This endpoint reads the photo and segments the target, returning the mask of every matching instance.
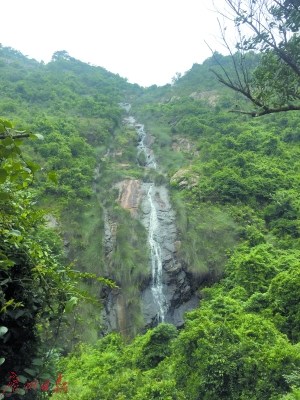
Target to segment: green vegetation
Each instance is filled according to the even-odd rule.
[[[176,335],[171,334],[173,328],[163,324],[126,344],[117,335],[109,335],[90,348],[82,347],[61,362],[61,367],[70,383],[69,399],[113,398],[118,399],[238,399],[297,399],[300,385],[299,372],[300,365],[299,332],[299,234],[299,139],[298,134],[300,118],[297,114],[284,114],[257,120],[249,120],[226,112],[234,103],[235,99],[223,89],[207,97],[211,103],[209,107],[200,96],[189,96],[189,72],[171,88],[167,86],[159,101],[153,88],[146,90],[145,95],[136,100],[134,110],[154,137],[159,162],[164,168],[165,180],[170,180],[173,206],[177,209],[177,223],[180,241],[179,256],[202,287],[200,307],[187,315],[185,327]],[[163,334],[155,347],[150,339]],[[169,337],[163,351],[158,348]],[[78,371],[78,365],[82,365],[83,374]],[[192,70],[192,80],[195,72],[195,65]],[[161,358],[154,358],[157,351]]]
[[[110,284],[108,280],[96,276],[90,273],[84,274],[64,266],[62,262],[60,238],[45,228],[44,221],[44,214],[36,206],[36,196],[35,191],[31,189],[35,173],[38,169],[37,164],[25,160],[20,147],[22,143],[19,139],[27,136],[36,137],[40,136],[14,130],[10,121],[0,119],[0,174],[1,178],[0,203],[1,210],[0,227],[1,242],[0,249],[0,335],[1,339],[0,344],[1,386],[9,381],[9,374],[15,373],[20,375],[20,382],[24,383],[28,380],[37,379],[50,379],[53,383],[55,376],[54,361],[57,355],[56,344],[60,325],[65,321],[64,314],[70,312],[75,304],[87,300],[95,300],[87,293],[78,288],[79,282],[84,279],[95,279],[101,283]],[[25,394],[24,389],[19,388],[15,392],[16,396]],[[11,386],[6,392],[12,391]]]
[[[299,55],[299,48],[300,44],[298,32],[300,27],[299,10],[299,3],[295,1],[277,0],[273,3],[263,0],[225,0],[226,11],[220,10],[221,17],[225,17],[226,22],[233,22],[237,35],[237,42],[232,50],[226,35],[226,26],[222,29],[221,35],[223,43],[231,55],[232,66],[230,70],[216,59],[221,72],[215,70],[214,73],[220,82],[234,91],[243,95],[250,102],[251,108],[242,108],[235,110],[255,117],[285,111],[300,110],[299,95],[300,72]],[[254,50],[262,53],[258,66],[253,71],[248,62],[253,56]]]
[[[3,90],[0,106],[0,114],[13,120],[16,127],[44,135],[44,141],[23,140],[23,144],[9,137],[1,140],[0,191],[1,211],[1,288],[4,293],[0,324],[12,330],[9,318],[17,325],[16,331],[31,334],[29,349],[22,347],[15,364],[7,364],[7,370],[26,368],[39,361],[41,352],[48,352],[47,340],[54,349],[47,371],[61,372],[69,385],[69,393],[55,393],[52,398],[75,400],[111,399],[212,400],[217,399],[250,400],[295,400],[299,398],[300,383],[299,312],[300,275],[299,268],[300,209],[299,192],[299,136],[300,116],[294,112],[265,116],[259,119],[228,113],[240,98],[214,81],[210,69],[230,64],[228,57],[216,55],[201,65],[196,65],[173,84],[160,88],[154,86],[143,90],[106,71],[82,63],[63,52],[56,53],[48,65],[39,64],[10,49],[0,48],[0,80]],[[127,179],[154,180],[169,186],[173,206],[177,214],[177,255],[198,290],[201,305],[186,316],[186,323],[180,330],[164,323],[141,334],[143,326],[139,297],[148,276],[147,236],[143,226],[118,204],[118,183]],[[123,322],[118,328],[123,334],[111,333],[99,339],[102,321],[96,305],[83,306],[80,296],[106,296],[110,290],[92,280],[90,272],[114,280]],[[123,112],[117,103],[131,100],[133,113],[153,137],[153,148],[161,170],[146,173],[136,160],[136,132],[122,123]],[[0,357],[9,359],[3,338],[8,338],[2,329],[0,333]],[[72,285],[74,276],[86,278],[77,294]],[[105,246],[108,224],[114,244],[109,252]],[[260,59],[252,53],[247,60],[254,67]],[[43,224],[43,213],[54,226],[50,231]],[[70,312],[62,322],[59,317],[62,306]],[[15,273],[20,286],[8,286]],[[8,343],[16,354],[16,339]],[[3,119],[3,129],[11,129],[11,125]],[[24,312],[32,313],[29,319],[23,320]],[[69,262],[78,274],[69,267],[60,267]],[[61,349],[66,357],[58,357]],[[47,303],[51,290],[51,304]]]

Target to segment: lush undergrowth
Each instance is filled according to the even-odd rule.
[[[299,240],[300,236],[299,161],[300,116],[297,112],[252,119],[227,112],[239,99],[214,83],[209,86],[211,60],[193,68],[173,85],[162,88],[152,87],[144,91],[107,72],[79,62],[63,52],[56,53],[51,63],[46,66],[29,60],[10,49],[1,49],[3,98],[0,103],[0,113],[44,136],[44,141],[24,146],[25,157],[37,159],[42,169],[33,188],[40,207],[45,209],[57,232],[63,236],[67,260],[81,270],[102,274],[115,280],[128,296],[127,318],[133,322],[132,336],[140,327],[139,291],[147,274],[146,234],[144,228],[116,203],[118,191],[114,185],[126,178],[149,179],[136,162],[136,138],[134,130],[122,125],[122,110],[117,104],[127,96],[133,103],[133,112],[155,139],[153,147],[162,172],[153,174],[156,181],[169,185],[172,203],[177,213],[178,254],[187,272],[193,275],[195,283],[199,286],[200,307],[187,315],[185,325],[179,332],[172,326],[163,324],[129,340],[113,333],[97,341],[100,311],[96,308],[79,306],[78,310],[61,329],[62,335],[55,345],[68,350],[81,341],[69,355],[59,361],[57,367],[69,385],[69,393],[58,393],[54,397],[74,400],[111,399],[212,400],[216,399],[249,400],[261,399],[288,400],[299,399],[300,377],[300,350],[299,346],[300,316],[299,307],[300,297]],[[117,227],[115,252],[107,259],[104,250],[105,221],[107,217]],[[45,242],[58,251],[62,248],[58,240],[44,230]],[[101,287],[90,283],[90,291],[100,296]]]
[[[203,101],[184,96],[160,103],[148,93],[145,100],[139,98],[134,109],[154,137],[159,161],[164,166],[165,180],[170,180],[173,205],[177,211],[177,223],[181,244],[180,255],[188,271],[192,271],[202,284],[211,286],[200,290],[200,307],[187,315],[185,327],[177,333],[172,326],[161,325],[142,336],[137,336],[129,345],[113,333],[91,347],[83,345],[60,363],[69,385],[68,399],[170,399],[207,400],[222,399],[298,399],[300,383],[300,354],[299,341],[300,323],[299,304],[300,300],[299,239],[300,235],[299,214],[299,131],[300,117],[296,112],[254,120],[230,114],[220,108],[224,98],[221,93],[215,105],[208,107]],[[174,92],[181,93],[175,84]],[[219,283],[212,284],[222,277]]]

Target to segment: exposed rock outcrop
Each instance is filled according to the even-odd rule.
[[[172,150],[177,151],[175,152],[191,153],[195,155],[197,154],[195,147],[196,147],[194,143],[187,139],[182,137],[175,137],[173,140],[172,146]]]
[[[115,185],[119,192],[118,202],[125,209],[130,210],[131,216],[141,221],[148,233],[149,255],[149,274],[144,280],[141,291],[141,309],[145,327],[152,327],[163,321],[180,327],[184,321],[183,317],[184,312],[195,307],[198,301],[192,276],[186,272],[178,257],[178,251],[180,244],[177,237],[176,220],[176,215],[170,204],[168,189],[164,186],[156,186],[153,181],[147,183],[134,179],[126,179]],[[121,289],[110,291],[106,297],[104,316],[107,331],[114,330],[123,331],[129,324],[126,318],[130,315],[129,304]],[[151,147],[154,139],[146,133],[142,124],[137,124],[134,117],[130,116],[125,119],[125,123],[135,127],[138,136],[137,157],[138,163],[146,169],[158,170],[157,163]],[[107,214],[105,214],[105,253],[108,261],[116,244],[116,233],[117,227]],[[191,172],[187,170],[173,177],[173,182],[181,182],[189,175],[188,184],[197,184],[191,176]]]
[[[171,184],[175,184],[182,188],[190,188],[198,185],[199,180],[199,176],[196,174],[192,172],[190,168],[181,168],[171,177],[170,182]]]
[[[216,91],[211,91],[197,92],[198,91],[191,93],[189,97],[190,97],[196,100],[203,100],[207,101],[210,105],[215,106],[216,106],[219,96]]]
[[[177,252],[179,245],[177,240],[176,217],[174,210],[172,210],[170,203],[167,189],[163,186],[156,186],[154,190],[153,200],[155,205],[159,222],[159,229],[156,233],[156,241],[160,244],[162,268],[163,272],[162,277],[163,292],[165,301],[165,322],[173,323],[174,325],[179,326],[183,324],[183,315],[185,311],[194,307],[199,302],[189,276],[186,273],[177,256]],[[157,306],[153,301],[153,296],[151,292],[151,286],[147,286],[142,294],[142,308],[146,326],[154,326],[158,323]],[[150,206],[145,195],[141,205],[141,219],[146,228],[149,229]],[[144,184],[143,189],[145,194],[149,189],[149,184]]]
[[[46,215],[45,216],[46,226],[51,229],[55,229],[59,227],[59,223],[56,217],[52,214],[48,214]]]
[[[142,195],[141,184],[141,180],[126,179],[116,184],[115,186],[119,191],[119,196],[118,201],[123,208],[129,210],[132,216],[137,216],[138,210],[140,203]]]

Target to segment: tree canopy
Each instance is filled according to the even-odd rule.
[[[52,379],[51,389],[60,371],[69,386],[69,392],[54,393],[53,399],[84,400],[102,399],[131,400],[157,399],[164,400],[234,399],[239,400],[296,400],[299,396],[300,381],[299,248],[300,233],[299,170],[300,113],[271,114],[257,120],[228,113],[241,97],[214,79],[210,71],[211,66],[221,73],[220,63],[230,69],[230,57],[217,54],[200,65],[195,65],[172,85],[160,88],[138,89],[103,69],[90,66],[72,58],[64,51],[56,54],[53,61],[46,65],[35,62],[10,49],[0,48],[0,80],[2,89],[0,103],[0,148],[0,358],[1,384],[9,379],[9,371],[15,371],[24,382],[31,379]],[[176,258],[190,277],[191,287],[200,298],[199,306],[186,315],[185,324],[179,329],[165,323],[144,331],[140,303],[141,292],[150,282],[145,227],[118,204],[117,184],[128,179],[167,185],[176,215]],[[154,139],[152,145],[161,171],[145,171],[136,159],[137,136],[135,129],[122,124],[123,112],[119,102],[132,102],[132,112]],[[99,308],[85,307],[82,300],[92,294],[104,300],[115,293],[121,294],[120,308],[121,324],[115,326],[121,333],[103,334]],[[95,273],[114,279],[119,287],[114,290],[95,284]],[[260,60],[255,48],[247,52],[247,67],[255,68]],[[31,131],[43,135],[43,140],[34,140]],[[33,392],[24,395],[31,400]],[[295,25],[290,23],[292,36]]]
[[[220,82],[236,92],[240,93],[249,100],[254,108],[239,106],[235,111],[255,116],[259,116],[272,113],[295,110],[300,110],[300,61],[299,57],[300,51],[300,39],[298,34],[300,23],[300,6],[298,1],[275,0],[225,0],[228,12],[219,11],[225,18],[225,25],[221,27],[223,41],[231,55],[234,70],[230,71],[220,63],[221,71],[213,71]],[[238,38],[234,49],[231,45],[226,35],[226,25],[226,24],[233,21]],[[253,72],[249,66],[249,56],[250,52],[260,52],[261,58],[257,67]]]

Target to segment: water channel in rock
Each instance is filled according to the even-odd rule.
[[[147,232],[149,252],[149,279],[145,280],[141,288],[140,299],[141,312],[143,319],[143,326],[147,328],[156,326],[160,322],[172,323],[176,326],[182,326],[184,322],[184,315],[185,311],[195,308],[199,300],[196,291],[195,280],[191,273],[187,272],[178,255],[178,250],[181,244],[177,234],[176,221],[176,215],[171,205],[167,186],[155,184],[154,179],[144,181],[127,178],[115,185],[119,192],[119,201],[122,207],[129,210],[133,218],[138,218],[145,227]],[[130,312],[130,307],[125,294],[121,290],[110,291],[104,304],[103,319],[106,332],[117,330],[127,332],[132,324],[132,318]],[[152,149],[152,145],[155,139],[146,131],[143,124],[137,123],[136,119],[130,114],[130,104],[119,104],[127,113],[124,123],[135,129],[137,133],[137,162],[148,171],[159,171],[159,166]],[[116,232],[118,228],[106,213],[104,224],[105,231],[104,240],[105,253],[108,261],[116,246]]]
[[[148,241],[150,252],[150,258],[151,274],[152,278],[151,283],[151,290],[153,298],[153,302],[157,313],[155,318],[157,323],[165,321],[165,316],[168,308],[166,299],[163,288],[163,267],[162,250],[160,241],[161,237],[159,233],[163,230],[158,217],[157,202],[154,197],[158,194],[154,183],[150,183],[146,193],[145,200],[148,204],[148,218],[143,219],[148,231]],[[125,121],[128,125],[134,126],[138,134],[138,144],[137,148],[138,156],[139,158],[140,153],[144,153],[145,163],[145,168],[157,169],[157,163],[152,150],[149,146],[149,139],[142,124],[137,124],[134,117],[130,116],[125,119]]]

